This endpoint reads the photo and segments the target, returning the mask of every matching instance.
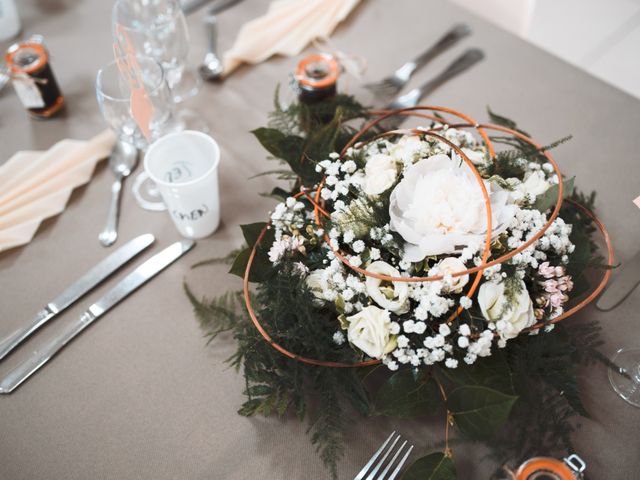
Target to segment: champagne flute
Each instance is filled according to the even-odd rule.
[[[117,59],[100,69],[96,78],[96,95],[101,112],[107,123],[121,141],[135,145],[139,149],[147,148],[148,142],[132,115],[131,110],[131,91],[128,83],[119,68]],[[169,132],[177,129],[173,116],[174,105],[165,78],[163,69],[154,59],[142,56],[136,56],[141,79],[145,92],[153,108],[149,126],[150,136],[150,142]]]

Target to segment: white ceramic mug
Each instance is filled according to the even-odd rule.
[[[149,146],[144,158],[144,172],[138,175],[133,186],[133,193],[141,207],[151,210],[167,210],[180,234],[188,238],[203,238],[212,234],[220,223],[220,209],[218,179],[218,168],[220,160],[220,150],[214,139],[204,133],[196,131],[182,131],[165,135]],[[143,198],[140,191],[142,185],[147,179],[152,181],[162,201],[152,202]]]

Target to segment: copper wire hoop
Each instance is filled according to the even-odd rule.
[[[246,307],[253,324],[261,335],[273,348],[289,358],[311,365],[335,368],[355,368],[380,364],[381,360],[372,360],[350,363],[327,361],[310,358],[293,353],[276,342],[261,325],[251,304],[249,289],[249,277],[257,249],[270,226],[270,222],[265,225],[252,248],[245,270],[243,281],[243,290]],[[455,125],[455,128],[467,128],[472,127],[478,130],[486,143],[492,159],[496,155],[484,129],[494,130],[510,134],[539,149],[542,147],[527,136],[509,128],[491,124],[478,124],[468,117],[445,107],[430,107],[426,106],[386,113],[369,123],[351,139],[343,153],[361,137],[368,130],[386,118],[396,114],[429,117],[423,114],[415,115],[413,111],[424,109],[442,111],[453,114],[470,122],[466,124]],[[473,286],[481,280],[482,271],[489,267],[505,261],[530,246],[542,237],[558,215],[563,202],[563,180],[558,165],[548,152],[543,153],[558,175],[559,192],[555,207],[546,225],[534,236],[520,247],[497,259],[487,263],[483,253],[483,264],[463,272],[456,272],[453,276],[477,273]],[[607,268],[597,287],[584,299],[561,315],[548,322],[540,322],[522,331],[527,332],[539,329],[549,324],[555,324],[571,316],[591,303],[603,291],[611,276],[611,270]],[[570,199],[566,199],[568,203],[579,209],[593,221],[605,240],[608,257],[608,265],[612,265],[616,262],[610,237],[603,223],[589,209]],[[343,258],[338,257],[349,267],[364,275],[388,281],[416,282],[441,280],[444,276],[422,277],[391,277],[373,273],[351,265]],[[442,129],[438,128],[430,130],[415,129],[409,130],[400,130],[396,132],[428,133],[443,140],[453,148],[471,167],[474,174],[479,174],[468,157],[452,143],[432,132]],[[321,204],[319,198],[322,181],[313,199],[304,189],[293,197],[298,198],[305,196],[313,205],[318,220],[320,212],[326,216],[330,215]],[[490,241],[492,228],[490,200],[487,206],[488,236]],[[488,196],[484,182],[480,183],[486,200]],[[474,293],[475,289],[470,289],[470,294]],[[462,308],[457,308],[456,316]],[[386,132],[385,134],[391,135],[396,133]],[[342,254],[334,251],[337,256]]]

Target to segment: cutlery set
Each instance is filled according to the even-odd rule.
[[[195,241],[184,239],[173,244],[153,256],[138,266],[97,301],[89,306],[76,321],[65,328],[61,333],[47,341],[44,346],[36,350],[22,363],[0,381],[0,393],[10,393],[41,367],[88,326],[195,246]],[[37,313],[32,321],[0,341],[0,361],[4,358],[41,327],[89,292],[154,243],[155,239],[152,234],[143,234],[130,241],[98,263]]]

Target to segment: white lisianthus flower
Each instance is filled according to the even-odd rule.
[[[380,359],[385,355],[395,349],[397,345],[396,340],[390,333],[390,328],[391,324],[389,311],[384,310],[374,306],[367,306],[355,315],[346,318],[349,322],[348,331],[348,335],[349,342],[361,350],[371,358]]]
[[[519,280],[517,285],[511,293],[516,293],[507,295],[507,284],[503,281],[498,283],[492,281],[483,283],[479,290],[477,299],[483,316],[490,322],[496,324],[496,329],[503,340],[515,338],[523,329],[533,325],[536,321],[530,296],[523,281]]]
[[[394,159],[387,155],[383,154],[376,154],[367,160],[365,167],[365,175],[361,185],[364,192],[368,195],[373,196],[381,194],[392,186],[396,179],[397,175],[397,168]]]
[[[470,244],[483,243],[487,229],[487,221],[484,196],[470,167],[460,160],[453,160],[445,154],[438,154],[421,160],[407,169],[403,178],[391,193],[389,210],[391,228],[402,236],[406,242],[404,256],[408,260],[414,262],[421,261],[427,256],[459,252]],[[506,229],[514,216],[516,207],[511,202],[509,194],[495,183],[484,181],[491,202],[492,214],[492,238],[496,237]]]
[[[422,140],[416,135],[404,135],[394,145],[389,148],[389,155],[408,166],[418,159],[425,146]]]
[[[440,261],[433,269],[435,274],[442,275],[452,274],[463,271],[467,269],[463,261],[456,257],[447,257]],[[443,292],[448,293],[461,293],[464,287],[469,282],[469,275],[460,275],[462,276],[452,277],[450,282],[445,282],[443,288]],[[429,273],[431,276],[431,271]]]
[[[551,184],[547,181],[543,172],[539,170],[534,171],[529,171],[525,174],[524,181],[517,186],[517,190],[523,194],[530,197],[534,201],[536,197],[546,192]]]
[[[325,270],[319,269],[321,270],[314,270],[306,277],[305,282],[307,286],[315,298],[314,297],[313,303],[319,306],[323,305],[325,302],[325,298],[323,293],[324,287],[327,283],[325,276],[326,275]]]
[[[387,282],[373,277],[367,276],[365,282],[367,294],[380,306],[397,314],[402,314],[408,312],[409,308],[409,290],[407,282]],[[383,261],[375,261],[368,266],[366,270],[373,273],[396,277],[400,277],[400,272],[392,266]]]

